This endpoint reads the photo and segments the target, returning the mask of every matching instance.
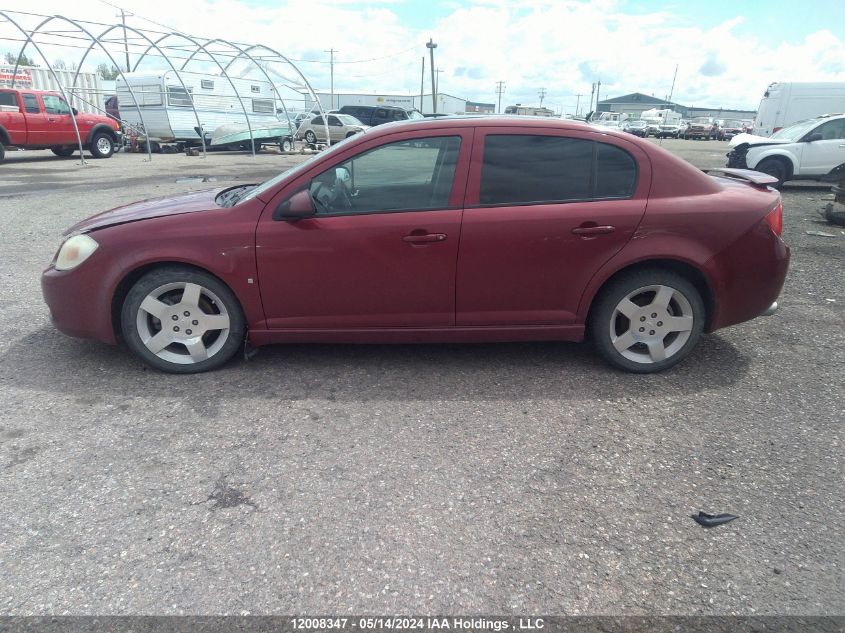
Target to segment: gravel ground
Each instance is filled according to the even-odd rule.
[[[123,349],[65,337],[52,328],[40,294],[39,274],[57,249],[61,229],[94,212],[145,197],[264,179],[299,157],[233,155],[144,157],[123,154],[82,167],[41,152],[9,153],[0,170],[0,246],[4,255],[0,281],[0,614],[438,613],[467,614],[845,614],[845,545],[842,510],[845,331],[843,324],[843,230],[818,223],[823,188],[802,186],[785,189],[785,237],[794,251],[779,313],[705,336],[691,359],[666,374],[639,377],[610,370],[586,345],[545,343],[459,346],[278,346],[215,373],[179,378],[146,370]],[[725,142],[667,141],[662,144],[702,168],[724,165]],[[703,530],[689,516],[699,510],[734,513],[741,518],[717,529]]]

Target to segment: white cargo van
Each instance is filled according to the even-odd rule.
[[[826,114],[845,113],[845,82],[828,83],[772,83],[765,92],[759,106],[753,129],[754,135],[767,137],[780,129],[799,121]]]

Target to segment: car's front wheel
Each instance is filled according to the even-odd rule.
[[[307,143],[311,145],[315,145],[317,142],[317,138],[314,132],[310,130],[308,130],[305,134],[304,138]]]
[[[692,283],[677,273],[659,269],[643,269],[624,274],[611,282],[602,290],[592,310],[589,325],[590,336],[599,352],[609,363],[627,371],[638,373],[650,373],[665,370],[684,359],[696,345],[703,330],[706,314],[701,295]]]
[[[173,266],[154,270],[140,278],[132,287],[125,298],[121,313],[121,330],[128,347],[144,362],[153,368],[172,373],[197,373],[217,368],[231,359],[243,345],[246,329],[245,320],[238,301],[230,289],[218,279],[206,273],[188,268]]]
[[[90,152],[94,158],[110,158],[114,152],[114,147],[115,145],[113,139],[107,133],[97,133],[92,139],[90,145]]]
[[[769,158],[763,160],[756,166],[755,170],[772,176],[777,178],[777,182],[774,186],[778,189],[782,187],[787,177],[787,169],[783,161],[775,158]]]

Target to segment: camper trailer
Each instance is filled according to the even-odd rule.
[[[754,135],[768,137],[775,132],[796,122],[826,114],[841,113],[845,112],[845,83],[827,82],[829,83],[773,83],[768,86],[760,103],[752,132]]]
[[[207,141],[213,131],[223,124],[246,124],[245,109],[251,125],[265,124],[284,119],[284,115],[277,116],[276,109],[281,106],[270,82],[246,78],[231,78],[231,83],[224,76],[180,71],[178,75],[171,71],[129,73],[117,79],[117,95],[122,120],[143,135],[142,114],[147,139],[152,142],[185,142],[191,144],[200,144],[194,107]],[[140,106],[135,107],[132,93]]]

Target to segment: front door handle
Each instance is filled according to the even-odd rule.
[[[48,118],[47,121],[50,122],[55,122],[56,119],[52,118]]]
[[[580,226],[572,229],[572,233],[581,236],[586,236],[606,234],[614,232],[616,230],[614,226],[608,225],[593,225],[591,226]]]
[[[422,243],[432,243],[445,241],[448,235],[441,233],[426,233],[424,234],[412,234],[406,235],[402,238],[405,242],[417,244]]]

